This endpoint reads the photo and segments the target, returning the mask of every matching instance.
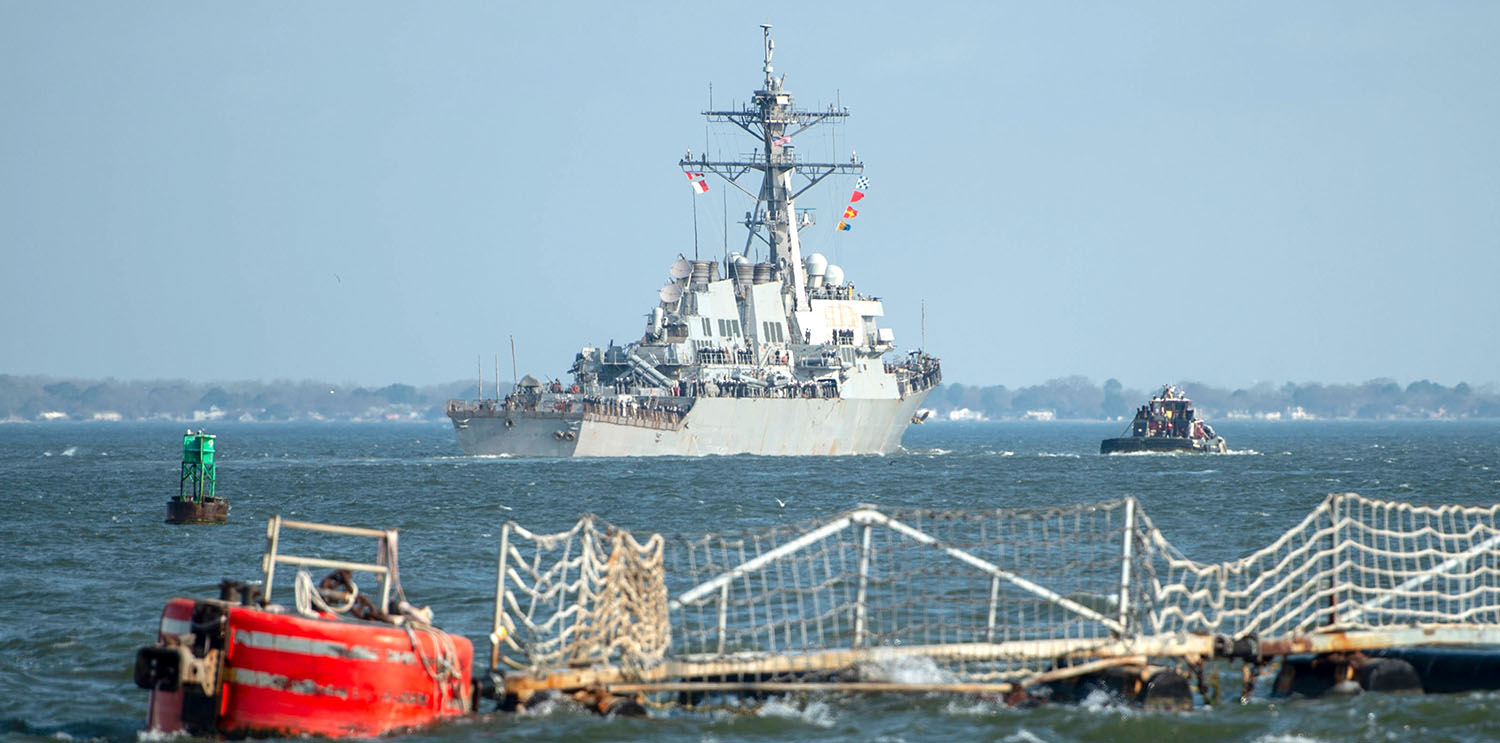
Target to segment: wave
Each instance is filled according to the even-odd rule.
[[[188,737],[187,731],[175,731],[167,732],[156,730],[142,730],[137,733],[137,740],[141,743],[161,743],[165,741],[172,741]]]
[[[953,683],[960,680],[952,673],[940,667],[929,657],[901,657],[889,660],[879,661],[861,665],[859,673],[861,680],[913,684],[942,683]]]
[[[141,735],[141,722],[134,719],[112,718],[93,718],[60,724],[39,724],[16,718],[0,719],[0,739],[9,740],[16,738],[45,738],[58,741],[79,742],[89,742],[128,741]],[[158,742],[166,737],[157,737]]]
[[[756,716],[799,720],[818,727],[831,728],[836,724],[836,719],[830,706],[821,700],[810,700],[801,709],[778,697],[768,701],[756,710]]]

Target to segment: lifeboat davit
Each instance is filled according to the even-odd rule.
[[[225,580],[218,599],[171,598],[163,610],[156,644],[138,651],[134,681],[150,691],[149,730],[198,736],[275,736],[368,737],[468,713],[474,706],[471,642],[430,626],[430,612],[399,601],[395,612],[388,610],[393,593],[400,598],[395,532],[284,521],[274,516],[269,527],[264,586],[270,587],[276,564],[334,568],[335,572],[315,587],[305,570],[297,575],[295,608],[284,608],[262,598],[260,589]],[[379,564],[364,564],[277,554],[282,528],[380,538]],[[360,595],[352,577],[357,573],[375,574],[381,590],[376,600]]]

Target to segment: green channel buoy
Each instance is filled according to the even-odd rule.
[[[216,469],[214,455],[215,436],[199,431],[195,432],[189,429],[183,438],[183,451],[179,494],[168,502],[166,522],[170,524],[221,524],[227,521],[229,502],[215,495]]]

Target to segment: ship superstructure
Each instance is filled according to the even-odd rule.
[[[840,268],[816,253],[803,257],[798,232],[813,225],[811,213],[796,209],[796,198],[832,175],[860,175],[864,166],[855,156],[845,163],[803,161],[797,157],[794,139],[816,125],[849,116],[846,109],[801,110],[773,71],[770,26],[764,26],[764,85],[742,109],[705,111],[709,121],[731,123],[757,139],[757,152],[735,160],[684,157],[679,163],[688,172],[713,173],[755,200],[744,221],[748,231],[745,253],[730,253],[721,277],[718,262],[679,258],[668,267],[669,281],[659,291],[640,340],[625,344],[582,348],[570,369],[571,381],[544,382],[528,376],[505,399],[450,400],[447,411],[466,454],[538,456],[617,456],[730,454],[811,455],[885,453],[898,449],[904,430],[941,374],[938,360],[919,349],[892,360],[896,347],[892,330],[878,326],[885,310],[880,298],[857,293]],[[768,259],[756,263],[746,256],[757,240]],[[745,187],[752,172],[761,175],[758,190]]]

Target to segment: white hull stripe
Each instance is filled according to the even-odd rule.
[[[172,618],[164,616],[161,621],[160,631],[162,636],[175,636],[191,633],[191,624],[189,620]]]
[[[337,642],[286,635],[242,630],[234,630],[235,643],[243,646],[275,651],[323,657],[344,658],[355,660],[378,660],[379,656],[374,649],[356,645],[346,645]]]
[[[330,685],[325,686],[308,679],[292,680],[286,676],[262,671],[232,667],[226,670],[226,680],[230,683],[306,695],[329,696],[345,699],[349,698],[349,690]]]

